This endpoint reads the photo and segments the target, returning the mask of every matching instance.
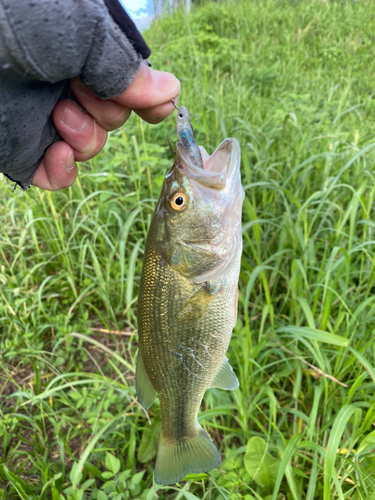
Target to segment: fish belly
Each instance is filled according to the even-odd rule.
[[[183,416],[184,428],[189,428],[186,415],[196,416],[201,401],[214,376],[221,365],[228,347],[235,318],[235,300],[237,283],[228,279],[217,294],[211,294],[204,285],[195,285],[180,275],[164,262],[162,258],[154,254],[145,259],[139,302],[139,326],[140,346],[146,371],[152,384],[159,396],[163,415],[167,419],[178,423]],[[176,416],[173,419],[170,413]]]

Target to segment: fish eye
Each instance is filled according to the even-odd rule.
[[[181,113],[180,112],[178,116],[181,118],[183,118],[183,114]]]
[[[184,193],[179,192],[174,194],[170,201],[171,206],[174,210],[181,211],[185,209],[187,205],[188,199],[187,195]]]

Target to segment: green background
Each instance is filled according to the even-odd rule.
[[[120,130],[112,133],[103,152],[97,158],[80,166],[80,175],[73,188],[52,194],[33,188],[24,193],[1,180],[0,237],[0,499],[102,500],[136,498],[282,500],[375,499],[374,316],[375,312],[374,223],[374,148],[375,3],[370,1],[264,1],[199,3],[188,16],[181,10],[154,23],[145,35],[153,50],[152,67],[173,72],[182,82],[180,102],[189,108],[198,142],[210,152],[226,137],[237,137],[242,147],[242,177],[246,195],[243,213],[244,248],[240,280],[239,315],[228,353],[241,387],[233,393],[213,389],[206,393],[199,419],[223,455],[223,466],[207,474],[195,475],[173,488],[153,486],[152,475],[160,420],[157,401],[148,415],[135,401],[134,366],[137,347],[136,305],[145,236],[164,176],[173,161],[166,139],[177,140],[173,116],[158,126],[149,126],[135,116]]]

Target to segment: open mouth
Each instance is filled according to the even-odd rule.
[[[226,187],[232,176],[239,168],[239,164],[240,150],[239,145],[236,139],[226,139],[219,145],[210,157],[202,147],[201,150],[204,166],[202,169],[194,165],[182,145],[177,142],[176,158],[181,160],[177,164],[181,173],[187,177],[194,180],[203,186],[212,189],[221,191]]]

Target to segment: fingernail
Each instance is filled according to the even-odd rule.
[[[64,169],[69,173],[74,169],[75,165],[74,155],[72,150],[70,150],[66,158],[62,161]]]
[[[89,122],[89,118],[88,114],[83,111],[75,102],[72,101],[67,104],[63,113],[62,119],[61,121],[67,126],[72,129],[76,131],[82,131],[87,127]]]
[[[175,76],[170,73],[152,70],[152,76],[154,84],[157,89],[162,92],[168,92],[172,93],[174,91],[180,86],[180,82]]]

